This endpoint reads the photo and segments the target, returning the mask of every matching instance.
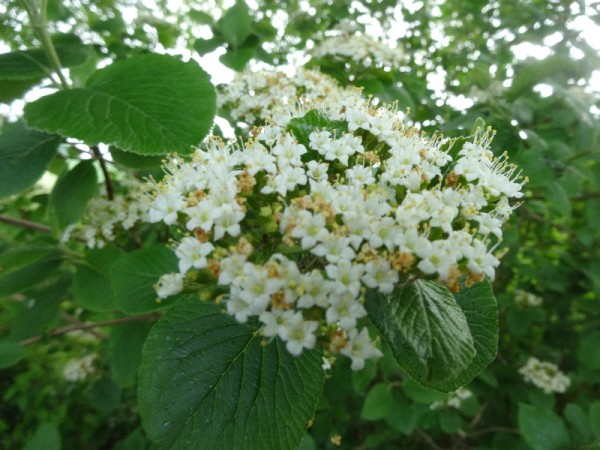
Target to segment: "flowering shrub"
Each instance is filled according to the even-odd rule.
[[[427,138],[417,130],[403,125],[391,107],[376,108],[356,93],[332,107],[336,99],[326,101],[329,108],[307,110],[303,108],[274,117],[243,145],[226,144],[215,137],[194,154],[190,163],[175,155],[164,168],[167,174],[156,186],[148,220],[179,226],[179,238],[173,243],[180,272],[163,275],[156,286],[159,297],[166,297],[195,286],[200,275],[208,284],[227,287],[222,298],[228,312],[242,324],[255,315],[261,323],[260,334],[269,339],[278,336],[294,356],[320,343],[329,355],[340,353],[352,359],[352,370],[362,369],[366,359],[382,355],[358,321],[367,314],[364,304],[367,289],[390,295],[396,287],[413,283],[417,279],[433,280],[458,293],[462,280],[467,288],[487,277],[493,280],[500,254],[496,247],[502,236],[501,226],[513,209],[508,200],[521,197],[522,180],[504,156],[495,159],[489,149],[491,131],[478,129],[471,140],[447,141],[437,137]]]

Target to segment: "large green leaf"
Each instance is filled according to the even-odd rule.
[[[306,351],[297,358],[289,354],[279,338],[267,343],[256,332],[257,323],[239,324],[230,316],[223,314],[221,307],[204,303],[193,297],[180,300],[153,328],[145,344],[138,391],[141,415],[147,435],[163,449],[185,449],[198,448],[216,450],[242,449],[247,450],[284,450],[297,448],[313,415],[321,393],[323,380],[320,352]]]
[[[23,450],[61,450],[61,437],[57,426],[52,423],[41,423],[34,434],[27,442]]]
[[[136,56],[128,60],[117,62],[94,73],[87,81],[85,87],[58,92],[40,99],[26,106],[25,119],[30,126],[64,136],[78,138],[89,144],[105,143],[112,144],[124,150],[142,154],[161,154],[173,151],[189,153],[194,145],[198,145],[211,127],[216,107],[216,94],[207,74],[193,61],[185,63],[172,56],[152,54]]]
[[[122,253],[114,246],[110,245],[102,249],[92,249],[87,251],[85,255],[86,264],[78,266],[74,276],[73,283],[74,297],[78,304],[92,311],[112,311],[116,309],[115,302],[110,282],[110,268]]]
[[[116,307],[124,312],[133,314],[152,311],[160,308],[161,304],[157,303],[157,295],[154,287],[161,275],[177,271],[178,261],[173,251],[163,246],[150,246],[123,255],[110,267],[110,279]],[[170,305],[173,299],[168,299]]]
[[[368,290],[365,305],[371,318],[390,347],[398,363],[410,376],[427,387],[447,391],[453,390],[458,376],[468,370],[477,353],[465,314],[447,288],[429,281],[418,280],[403,288],[396,289],[391,295],[383,295],[373,290]]]
[[[519,403],[518,408],[518,425],[524,439],[534,450],[563,450],[569,448],[569,436],[563,420],[550,409],[542,406],[534,406],[523,403]]]
[[[52,252],[46,256],[27,264],[13,270],[9,270],[0,273],[0,298],[6,296],[25,291],[35,286],[52,274],[60,265],[62,258],[61,254],[57,252]]]
[[[51,66],[43,48],[35,49],[21,50],[0,54],[0,81],[9,80],[23,80],[38,79],[47,76],[51,73]],[[55,49],[58,57],[63,67],[71,67],[80,65],[86,62],[92,52],[92,48],[70,39],[70,42],[59,43],[55,43]]]
[[[59,226],[62,228],[79,220],[85,212],[88,202],[96,193],[98,189],[96,171],[92,160],[86,160],[79,163],[62,177],[57,182],[50,196],[51,201]]]
[[[251,32],[252,26],[252,19],[249,13],[249,9],[246,3],[242,0],[237,0],[235,4],[229,9],[225,13],[219,21],[219,28],[225,40],[235,48],[239,47],[244,42]]]
[[[17,342],[7,340],[0,342],[0,369],[3,369],[12,366],[16,364],[25,357],[26,353],[24,348]]]
[[[142,348],[151,326],[151,322],[134,322],[115,326],[111,330],[109,345],[109,355],[112,372],[118,384],[123,387],[127,387],[131,386],[135,383],[142,356]]]
[[[431,387],[446,392],[452,391],[468,383],[484,369],[495,359],[498,346],[499,334],[498,307],[491,285],[487,280],[457,294],[453,295],[465,315],[471,335],[473,339],[476,352],[475,356],[467,366],[452,377],[444,381],[432,384]]]
[[[7,125],[0,136],[0,181],[0,197],[16,194],[34,184],[43,174],[55,153],[60,142],[60,138],[55,135],[51,135],[27,128],[21,121]]]

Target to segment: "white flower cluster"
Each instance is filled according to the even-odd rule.
[[[76,382],[84,380],[89,374],[93,373],[94,369],[93,365],[95,360],[95,355],[91,354],[81,358],[68,360],[63,369],[63,375],[65,379],[70,382]]]
[[[540,306],[543,302],[543,298],[532,293],[525,291],[517,289],[515,292],[515,302],[518,306],[523,307],[531,307]]]
[[[365,34],[358,33],[350,34],[344,33],[339,35],[330,37],[319,43],[312,51],[312,55],[317,58],[331,58],[336,61],[352,61],[366,68],[374,67],[376,68],[397,67],[403,64],[405,57],[404,51],[398,47],[393,47],[380,40],[375,39]]]
[[[103,248],[107,242],[114,241],[119,231],[131,229],[137,224],[147,221],[147,206],[138,200],[146,189],[146,184],[134,179],[120,182],[128,190],[125,194],[115,194],[112,200],[107,199],[106,194],[94,197],[88,204],[85,214],[79,222],[68,226],[63,233],[61,241],[78,240],[85,242],[88,248]]]
[[[217,101],[218,108],[222,113],[250,125],[262,124],[269,117],[273,114],[273,110],[283,105],[290,104],[294,105],[299,101],[307,107],[313,107],[322,100],[327,99],[339,103],[343,97],[345,91],[340,87],[335,79],[316,70],[309,70],[298,67],[295,71],[295,75],[289,76],[282,71],[266,70],[255,72],[250,70],[237,74],[232,83],[220,86]]]
[[[534,357],[529,357],[526,365],[520,368],[519,372],[523,377],[526,382],[531,383],[538,387],[548,394],[555,392],[562,393],[566,391],[570,384],[570,378],[561,371],[555,363],[543,362]]]
[[[461,405],[463,401],[469,398],[473,395],[471,391],[463,387],[459,387],[456,391],[449,393],[447,398],[445,400],[435,401],[429,406],[431,410],[435,410],[448,407],[458,409]]]
[[[175,156],[165,167],[167,175],[157,184],[149,211],[149,221],[179,224],[185,236],[175,243],[180,273],[163,275],[156,288],[160,298],[175,294],[185,287],[188,273],[198,271],[214,276],[214,283],[229,288],[225,297],[227,311],[242,323],[255,316],[262,323],[261,334],[267,338],[279,336],[294,356],[320,343],[332,354],[340,353],[352,358],[352,369],[361,369],[366,359],[381,355],[364,328],[359,329],[359,320],[366,315],[363,296],[368,288],[388,295],[398,285],[416,277],[436,280],[457,291],[463,278],[468,285],[494,275],[499,259],[493,252],[502,234],[500,228],[512,210],[508,198],[521,196],[521,180],[505,157],[494,158],[489,148],[490,132],[482,133],[454,148],[440,139],[429,139],[398,121],[395,110],[384,107],[374,110],[372,104],[355,93],[333,108],[295,111],[295,116],[280,116],[262,129],[242,147],[226,144],[214,137],[187,162]]]

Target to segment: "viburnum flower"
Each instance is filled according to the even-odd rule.
[[[569,386],[571,381],[570,378],[560,371],[557,365],[552,363],[541,361],[534,357],[529,357],[527,363],[518,370],[526,382],[531,383],[538,387],[548,394],[555,392],[563,394]]]
[[[225,310],[240,323],[257,318],[264,341],[283,339],[289,352],[295,355],[320,346],[329,362],[338,354],[349,357],[354,371],[363,368],[366,360],[382,356],[363,324],[366,314],[365,295],[370,289],[386,295],[418,278],[438,282],[454,292],[486,278],[493,279],[501,256],[502,224],[507,220],[521,194],[522,179],[504,155],[496,159],[490,149],[492,131],[480,129],[468,140],[445,140],[438,136],[430,137],[402,123],[394,107],[378,106],[355,91],[341,99],[337,97],[278,108],[264,126],[254,129],[246,143],[227,143],[213,136],[188,161],[174,155],[167,160],[164,179],[154,187],[150,210],[172,227],[180,273],[162,276],[156,290],[161,298],[184,289],[200,289],[198,281],[218,287]]]

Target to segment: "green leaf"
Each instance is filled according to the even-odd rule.
[[[48,60],[45,51],[41,49],[33,49],[23,50],[0,54],[0,83],[5,80],[23,80],[40,79],[47,76],[51,73],[50,69],[51,65]],[[55,44],[55,50],[63,67],[73,67],[85,63],[93,50],[88,46],[83,45],[79,42],[67,42],[60,44]]]
[[[0,102],[8,104],[14,100],[22,98],[25,93],[31,88],[39,83],[43,78],[30,78],[23,80],[0,80]]]
[[[86,160],[79,163],[62,177],[57,182],[50,196],[50,200],[60,228],[64,228],[68,225],[77,222],[83,215],[89,201],[96,193],[98,189],[98,183],[96,171],[92,160]]]
[[[58,428],[54,423],[42,423],[37,429],[35,433],[26,443],[23,450],[61,450],[61,439]]]
[[[60,140],[58,136],[48,134],[27,128],[21,121],[5,126],[0,137],[0,185],[0,198],[18,193],[34,184],[43,174],[57,150]]]
[[[62,257],[58,252],[54,252],[40,259],[4,274],[0,275],[0,297],[8,296],[20,292],[25,291],[37,285],[51,275],[59,267]]]
[[[254,55],[256,49],[253,47],[243,47],[241,48],[231,48],[227,50],[227,52],[219,57],[220,62],[230,69],[237,71],[242,71],[246,65]]]
[[[600,370],[600,353],[598,350],[600,347],[600,331],[596,330],[582,336],[578,348],[577,354],[580,364],[591,369]]]
[[[450,434],[457,433],[461,428],[462,423],[461,418],[455,410],[451,409],[445,409],[440,412],[439,418],[440,422],[440,425],[443,431]]]
[[[24,358],[26,354],[25,349],[17,342],[8,341],[0,342],[0,369],[8,368],[16,364]]]
[[[574,403],[570,403],[565,408],[564,415],[569,425],[569,431],[574,445],[579,446],[591,442],[593,439],[593,435],[588,417],[582,407]]]
[[[252,26],[252,18],[249,13],[249,9],[246,3],[242,0],[237,0],[235,4],[229,9],[225,13],[218,23],[220,31],[227,42],[235,48],[239,47],[244,42],[251,32]]]
[[[194,44],[194,48],[201,56],[211,52],[223,45],[223,41],[218,38],[214,37],[210,39],[197,39]]]
[[[172,56],[152,54],[137,55],[129,60],[119,61],[97,71],[88,79],[85,88],[77,88],[54,93],[25,106],[25,120],[32,127],[83,140],[88,144],[106,143],[115,145],[123,150],[146,155],[161,154],[173,151],[189,154],[192,150],[191,146],[198,145],[211,127],[216,107],[216,94],[207,74],[193,61],[185,63]]]
[[[112,328],[109,341],[109,355],[112,372],[118,384],[123,387],[128,387],[134,385],[137,377],[138,369],[141,363],[142,353],[142,348],[152,324],[148,322],[131,322],[133,323],[123,324]]]
[[[362,393],[376,376],[377,374],[377,365],[372,361],[366,361],[365,367],[361,370],[357,371],[352,371],[351,378],[352,376],[352,383],[354,390],[358,393]]]
[[[563,186],[557,182],[553,182],[545,187],[545,195],[551,208],[562,216],[567,217],[571,217],[571,203],[569,198]]]
[[[98,380],[91,386],[89,393],[89,399],[91,404],[98,410],[102,412],[110,412],[119,406],[121,395],[121,389],[112,379],[104,377]]]
[[[154,287],[161,275],[178,271],[178,259],[172,250],[163,246],[150,246],[124,254],[113,264],[110,270],[110,278],[116,307],[127,313],[134,314],[152,311],[165,306],[157,303],[157,295]]]
[[[287,130],[293,133],[299,143],[308,146],[310,141],[308,136],[314,131],[327,130],[333,133],[337,132],[338,133],[347,131],[347,123],[344,121],[331,121],[327,119],[317,110],[309,110],[303,117],[291,119],[287,126]]]
[[[569,447],[570,442],[568,433],[564,423],[551,409],[538,406],[533,406],[523,403],[519,403],[518,408],[518,426],[521,433],[526,442],[535,450],[563,450]]]
[[[49,287],[43,287],[37,291],[33,291],[25,300],[15,305],[15,315],[11,322],[10,338],[14,340],[22,340],[44,332],[48,328],[58,323],[60,318],[60,303],[71,284],[68,279],[63,279]]]
[[[85,260],[87,264],[78,266],[73,279],[73,291],[76,302],[88,310],[101,312],[115,310],[116,306],[110,282],[110,269],[116,260],[121,256],[122,252],[112,245],[99,249],[91,249],[86,251]]]
[[[492,285],[487,281],[483,281],[453,296],[466,317],[470,333],[473,339],[476,354],[467,367],[455,374],[451,379],[430,386],[436,389],[449,392],[467,384],[491,363],[495,359],[498,347],[499,331],[498,306],[492,290]]]
[[[363,404],[361,415],[363,419],[372,421],[381,419],[388,415],[393,405],[393,397],[390,386],[386,383],[380,383],[373,386],[368,393]]]
[[[471,333],[464,313],[453,296],[445,287],[429,281],[418,280],[406,287],[397,289],[391,295],[383,295],[374,290],[367,291],[365,306],[371,318],[383,337],[390,346],[399,365],[414,379],[426,386],[449,392],[459,386],[454,387],[459,376],[469,369],[477,353]]]
[[[124,439],[118,443],[114,448],[114,450],[147,450],[148,446],[148,443],[142,432],[141,428],[137,428],[132,432]]]
[[[596,438],[600,438],[600,401],[594,401],[590,407],[589,412],[590,428]]]
[[[177,449],[204,448],[214,450],[244,449],[249,450],[284,450],[297,448],[313,415],[320,396],[323,382],[320,351],[305,351],[298,357],[291,356],[278,338],[267,343],[256,333],[257,323],[239,324],[231,316],[222,313],[222,308],[187,297],[175,305],[152,329],[145,345],[140,375],[138,394],[141,416],[147,435],[162,449]]]
[[[110,152],[114,162],[130,168],[139,169],[150,169],[160,167],[163,161],[163,156],[143,155],[123,151],[111,145]]]

